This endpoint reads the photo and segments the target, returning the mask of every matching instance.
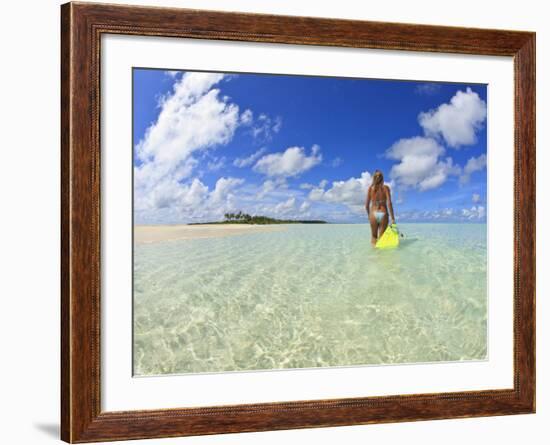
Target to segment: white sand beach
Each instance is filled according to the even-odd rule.
[[[281,231],[286,229],[284,225],[275,224],[271,225],[237,224],[215,224],[193,225],[185,225],[136,225],[134,228],[134,242],[137,244],[144,244],[164,241],[209,238],[221,237],[237,235],[249,233],[266,232]]]

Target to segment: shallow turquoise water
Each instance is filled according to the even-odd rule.
[[[174,241],[134,246],[134,371],[136,375],[147,375],[248,370],[475,360],[486,358],[487,297],[486,286],[486,224],[404,224],[399,226],[408,238],[398,250],[380,251],[371,248],[368,225],[287,225],[285,231],[239,235],[220,238]]]

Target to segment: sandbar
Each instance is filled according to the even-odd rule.
[[[250,233],[255,233],[281,231],[287,229],[282,225],[278,224],[268,225],[244,224],[212,224],[190,225],[180,224],[182,225],[138,225],[134,226],[134,243],[139,244],[145,244],[166,241],[200,239],[221,237],[238,235]]]

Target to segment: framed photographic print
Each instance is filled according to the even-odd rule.
[[[84,442],[528,413],[535,411],[535,33],[146,7],[69,3],[62,6],[62,298],[62,440]]]

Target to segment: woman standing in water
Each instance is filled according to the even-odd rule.
[[[376,170],[373,175],[371,184],[367,192],[365,207],[370,222],[372,235],[371,240],[372,245],[375,245],[378,239],[384,232],[388,225],[388,208],[392,223],[395,224],[395,220],[391,197],[391,192],[389,187],[384,184],[384,178],[381,171]]]

